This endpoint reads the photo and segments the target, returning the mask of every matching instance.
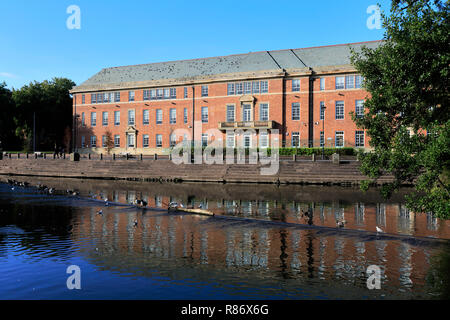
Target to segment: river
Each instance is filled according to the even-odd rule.
[[[20,177],[16,180],[30,182],[29,188],[0,183],[0,299],[431,299],[442,298],[442,287],[448,287],[448,283],[437,285],[439,279],[449,279],[439,268],[438,259],[446,256],[450,237],[450,224],[427,214],[409,212],[402,202],[407,189],[401,191],[388,201],[382,199],[376,189],[365,193],[353,188],[314,186],[288,186],[232,184],[169,184],[123,181],[87,180]],[[167,212],[166,207],[171,200],[202,207],[216,213],[214,217]],[[68,290],[66,269],[72,265],[79,266],[81,274],[81,289]],[[374,264],[381,272],[380,289],[369,290],[367,286],[367,268]],[[52,194],[41,193],[33,185],[44,184],[57,190]],[[137,198],[149,202],[145,210],[132,205]],[[67,195],[66,189],[80,191],[78,196]],[[347,222],[343,228],[336,227],[336,220]],[[377,234],[376,226],[384,230]]]

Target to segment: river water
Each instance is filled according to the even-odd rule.
[[[381,199],[376,189],[366,193],[353,188],[259,185],[174,184],[20,177],[15,179],[31,183],[27,188],[0,183],[0,299],[431,299],[442,298],[448,281],[448,270],[443,271],[440,262],[447,257],[450,235],[450,223],[429,215],[409,212],[402,203],[405,189],[388,201]],[[215,217],[166,212],[165,208],[171,200],[200,206],[216,213]],[[367,267],[376,265],[381,272],[381,288],[372,290],[367,289]],[[81,272],[81,289],[69,290],[66,283],[69,276],[67,267],[77,265]],[[51,195],[42,193],[32,186],[40,183],[60,190]],[[136,198],[147,200],[149,208],[145,210],[131,205]],[[79,190],[80,196],[67,195],[65,189]],[[336,219],[347,221],[344,228],[336,228]],[[382,228],[384,233],[376,233],[375,226]],[[106,197],[111,204],[105,206]]]

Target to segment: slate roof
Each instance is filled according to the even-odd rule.
[[[383,41],[366,42],[307,48],[270,51],[264,51],[216,57],[174,61],[126,66],[107,68],[103,69],[80,85],[82,87],[158,80],[191,78],[234,73],[257,72],[266,70],[316,68],[329,66],[350,65],[350,47],[358,51],[364,46],[371,48],[378,47]]]

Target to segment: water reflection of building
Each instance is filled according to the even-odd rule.
[[[222,220],[218,228],[215,221],[205,217],[176,215],[174,216],[148,212],[144,214],[140,211],[120,210],[116,208],[104,209],[104,215],[97,215],[93,208],[79,215],[73,235],[74,240],[85,241],[90,238],[90,246],[82,246],[84,251],[92,251],[97,247],[100,256],[116,256],[117,264],[121,264],[121,256],[134,257],[135,262],[142,258],[141,264],[132,268],[148,268],[148,264],[154,263],[158,267],[173,263],[179,259],[189,259],[182,262],[197,265],[212,266],[216,269],[225,268],[235,268],[240,272],[255,270],[279,273],[286,277],[305,277],[343,281],[358,286],[364,286],[365,272],[368,265],[375,264],[382,268],[383,283],[396,284],[406,289],[424,282],[426,272],[427,258],[430,254],[428,247],[414,247],[401,241],[375,240],[369,241],[343,235],[317,235],[311,230],[270,228],[256,225],[224,225]],[[136,218],[139,222],[138,226],[133,225]]]
[[[141,198],[148,202],[149,207],[163,208],[172,201],[198,206],[200,205],[219,214],[238,215],[266,219],[274,219],[288,222],[336,227],[336,221],[346,220],[346,228],[355,228],[375,232],[375,226],[380,226],[386,233],[400,233],[404,234],[445,238],[450,238],[450,229],[447,223],[434,217],[431,213],[425,214],[416,214],[409,211],[403,204],[373,203],[359,202],[352,204],[335,201],[328,203],[304,203],[296,201],[285,202],[281,201],[232,199],[214,199],[173,196],[166,196],[149,192],[121,191],[106,192],[101,190],[96,193],[102,193],[107,197],[117,202],[133,203],[136,198]],[[311,219],[306,219],[304,215],[307,211],[313,214]]]

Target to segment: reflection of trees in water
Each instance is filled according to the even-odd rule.
[[[436,255],[430,258],[430,268],[427,273],[426,280],[431,292],[435,294],[436,297],[447,300],[450,299],[450,245],[447,245],[443,250]]]

